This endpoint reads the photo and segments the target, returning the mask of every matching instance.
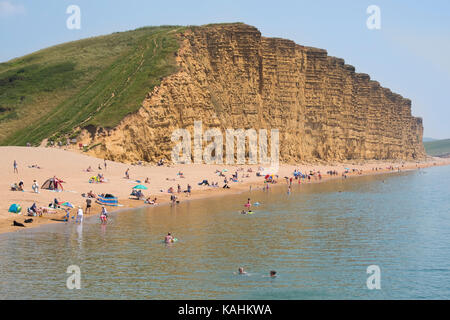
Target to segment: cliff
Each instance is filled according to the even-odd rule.
[[[115,129],[93,128],[83,130],[80,139],[83,143],[97,146],[87,151],[97,156],[120,161],[155,161],[163,157],[170,159],[173,144],[170,139],[173,130],[180,128],[192,129],[194,121],[202,120],[204,130],[215,126],[224,132],[226,128],[261,129],[279,128],[280,132],[280,159],[284,162],[338,161],[356,159],[400,159],[405,160],[420,159],[425,156],[422,140],[422,119],[411,116],[411,101],[385,88],[365,74],[356,73],[354,67],[346,64],[343,59],[328,56],[325,50],[302,46],[289,40],[263,37],[256,28],[243,24],[230,24],[186,28],[178,37],[180,47],[176,54],[178,71],[167,77],[147,95],[138,111],[125,117]]]

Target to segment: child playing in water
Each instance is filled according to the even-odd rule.
[[[106,209],[103,205],[102,207],[102,211],[101,212],[100,219],[102,223],[106,223],[107,219],[107,214],[108,214]]]

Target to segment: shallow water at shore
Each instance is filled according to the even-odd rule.
[[[448,182],[450,178],[450,166],[386,175],[368,176],[308,185],[294,185],[290,196],[285,185],[267,191],[258,191],[182,203],[176,207],[166,206],[125,211],[111,214],[107,225],[102,226],[97,218],[87,219],[82,226],[73,224],[49,225],[20,232],[0,235],[0,298],[67,299],[201,299],[386,299],[450,299],[450,190]],[[81,270],[81,290],[69,290],[66,286],[68,265],[78,265]],[[381,269],[381,290],[368,290],[366,267],[377,264]],[[248,197],[261,203],[252,216],[239,214]],[[170,230],[180,241],[168,246],[162,242],[163,237]],[[234,274],[239,266],[243,266],[249,274],[244,276]],[[280,275],[273,279],[266,276],[273,268]]]

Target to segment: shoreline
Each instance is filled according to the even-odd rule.
[[[135,166],[111,161],[107,161],[107,169],[102,172],[108,179],[107,183],[91,184],[86,181],[86,176],[95,175],[98,170],[81,174],[83,166],[89,163],[94,169],[99,163],[103,164],[103,160],[80,154],[75,152],[57,149],[20,147],[0,147],[1,151],[6,151],[6,157],[0,163],[7,177],[0,185],[3,190],[13,182],[8,179],[17,175],[11,174],[13,159],[19,163],[19,170],[28,172],[18,176],[26,176],[23,180],[26,187],[25,192],[15,191],[4,192],[0,200],[0,234],[15,232],[59,222],[50,219],[60,219],[65,213],[62,209],[53,214],[48,213],[40,217],[31,217],[33,222],[22,227],[16,227],[12,225],[13,220],[20,222],[28,218],[26,211],[33,201],[39,206],[52,201],[54,197],[61,198],[74,204],[74,209],[70,210],[72,217],[76,211],[78,205],[85,209],[85,198],[81,198],[81,193],[94,189],[96,194],[111,192],[118,197],[120,207],[106,207],[109,213],[126,210],[150,207],[155,208],[164,205],[170,204],[170,195],[167,191],[167,186],[173,186],[180,203],[188,201],[241,193],[252,190],[261,190],[264,185],[264,177],[256,177],[257,165],[180,165],[159,167],[155,166]],[[278,183],[271,184],[270,188],[275,187],[288,186],[285,177],[292,177],[292,172],[296,168],[303,172],[320,171],[323,179],[314,178],[301,180],[301,184],[319,183],[343,178],[342,173],[345,167],[351,168],[346,178],[381,174],[398,173],[398,169],[392,170],[386,167],[400,168],[400,172],[409,171],[435,166],[450,165],[450,159],[434,158],[429,157],[426,161],[415,162],[395,161],[350,161],[346,163],[320,164],[301,164],[297,165],[281,164],[278,174]],[[64,188],[70,183],[73,190],[67,190],[63,192],[55,192],[41,189],[39,194],[35,194],[28,190],[32,181],[29,173],[33,176],[45,174],[50,177],[55,175],[65,181]],[[130,192],[133,184],[139,184],[137,179],[144,179],[145,174],[151,179],[147,190],[143,193],[152,198],[158,197],[158,205],[145,205],[143,200],[134,200],[126,197]],[[249,174],[248,178],[240,178],[238,182],[230,183],[230,189],[222,189],[223,177],[219,177],[214,171],[228,169],[226,175],[228,179],[239,167],[244,169],[238,172],[239,176]],[[43,169],[23,168],[23,157],[14,158],[19,153],[32,157]],[[93,201],[91,213],[84,213],[84,219],[100,214],[101,206]],[[186,196],[184,192],[177,194],[176,189],[177,184],[181,184],[184,191],[188,183],[193,187],[192,196]],[[22,207],[22,215],[7,212],[11,203],[19,203]],[[201,187],[197,184],[204,179],[213,182],[219,182],[219,187]],[[62,176],[57,165],[51,165],[54,161],[59,162],[63,172],[71,166],[70,175]],[[126,179],[120,174],[129,168],[133,179]],[[330,176],[326,172],[330,170],[338,170],[338,176]],[[175,174],[181,170],[186,178],[180,178]],[[44,180],[38,176],[38,182],[42,185]],[[298,180],[293,179],[293,185],[298,184]],[[250,167],[254,172],[246,172]],[[370,168],[382,168],[375,171]],[[352,169],[358,170],[352,173]]]

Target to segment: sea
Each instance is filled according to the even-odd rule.
[[[183,201],[179,204],[118,211],[110,214],[107,225],[102,225],[98,217],[89,217],[81,225],[74,222],[55,224],[0,235],[0,299],[271,299],[450,299],[450,165],[403,172],[332,180],[321,183],[294,183],[290,194],[284,180],[267,190],[255,190],[199,200]],[[251,199],[253,214],[241,214],[248,197]],[[169,245],[162,240],[169,231],[179,240]],[[238,267],[243,267],[247,274],[238,274]],[[268,276],[271,270],[276,271],[276,277]]]

